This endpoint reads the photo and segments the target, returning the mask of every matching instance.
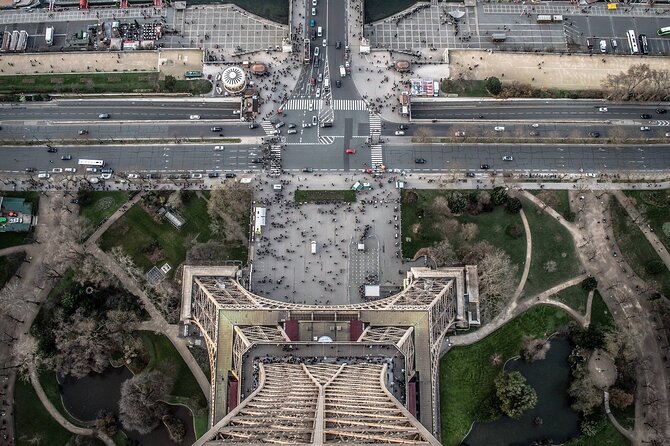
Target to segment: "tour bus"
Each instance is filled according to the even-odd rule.
[[[631,54],[637,54],[639,53],[639,49],[636,36],[635,35],[635,31],[633,30],[628,30],[627,33],[627,38],[631,52]]]
[[[659,36],[663,36],[670,35],[670,26],[666,26],[668,27],[663,27],[658,29],[657,31],[657,35]]]
[[[105,166],[105,162],[103,160],[83,159],[79,159],[78,162],[79,165],[90,166],[103,167]]]

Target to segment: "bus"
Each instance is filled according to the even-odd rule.
[[[502,33],[492,33],[491,36],[492,42],[503,42],[505,41],[507,37],[506,34]]]
[[[659,36],[663,36],[670,35],[670,26],[666,26],[668,27],[663,27],[658,29],[657,31],[657,35]]]
[[[79,165],[88,166],[104,167],[106,163],[102,160],[86,159],[79,159],[78,162]]]
[[[201,71],[197,71],[193,70],[191,71],[187,71],[185,72],[185,76],[187,79],[200,78],[204,75],[203,74]]]
[[[638,54],[639,50],[636,36],[635,35],[635,31],[633,30],[628,30],[627,33],[627,39],[630,47],[631,53],[632,54]]]
[[[638,43],[639,41],[639,48],[642,54],[646,54],[645,55],[649,53],[648,47],[648,43],[647,38],[645,34],[641,34],[637,37],[639,38]]]

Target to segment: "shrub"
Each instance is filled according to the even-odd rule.
[[[522,204],[519,198],[514,197],[507,200],[506,209],[509,213],[515,214],[519,213],[522,208]]]
[[[645,266],[645,269],[648,273],[653,275],[658,274],[662,272],[666,269],[665,264],[660,260],[651,260],[653,261],[649,261]]]
[[[584,291],[589,292],[597,289],[598,283],[594,276],[589,276],[581,282],[581,286]]]
[[[501,93],[502,91],[502,84],[499,78],[493,76],[489,77],[485,80],[485,87],[489,93],[493,95],[497,95]]]
[[[518,238],[522,236],[524,232],[524,228],[520,225],[516,223],[510,223],[506,228],[505,233],[506,231],[506,234],[513,238]]]

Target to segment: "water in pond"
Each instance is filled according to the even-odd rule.
[[[115,368],[110,367],[100,374],[91,374],[85,377],[78,379],[70,377],[59,377],[60,388],[64,406],[76,418],[83,421],[94,421],[99,411],[104,409],[118,415],[118,402],[120,398],[120,389],[123,382],[134,375],[125,367]],[[148,434],[143,435],[133,431],[123,430],[129,438],[137,441],[144,446],[178,445],[169,439],[169,435],[167,430],[163,425]],[[179,445],[191,445],[195,440],[192,416],[191,412],[184,406],[169,406],[171,414],[180,419],[186,427],[186,434],[183,441]]]
[[[483,423],[476,423],[464,442],[471,446],[493,446],[526,445],[535,440],[550,438],[554,444],[560,444],[579,435],[579,422],[577,413],[571,409],[567,389],[570,383],[570,366],[567,360],[572,348],[568,340],[555,337],[551,339],[551,346],[546,359],[530,363],[520,360],[508,362],[506,366],[506,371],[519,371],[536,391],[538,398],[537,407],[526,412],[517,421],[505,416],[493,422]],[[536,425],[534,421],[537,416],[543,420],[542,425]]]

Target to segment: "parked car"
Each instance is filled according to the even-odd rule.
[[[229,172],[225,174],[225,178],[230,179],[235,178],[236,176],[236,174],[231,172]]]
[[[53,147],[48,147],[47,150],[47,152],[51,153],[55,153],[59,150],[57,148]]]
[[[466,175],[468,177],[475,177],[475,173],[473,172],[467,172]]]
[[[600,133],[596,131],[591,131],[593,132],[589,132],[589,136],[594,138],[598,138],[600,135]]]
[[[72,159],[72,156],[70,155],[63,155],[62,157],[61,155],[61,160],[66,161],[68,161]]]
[[[404,136],[405,134],[405,132],[401,130],[397,130],[394,132],[395,136]]]
[[[639,116],[643,119],[650,119],[651,117],[651,115],[647,113],[644,113]]]
[[[641,126],[640,129],[640,131],[650,131],[650,127],[648,126]]]
[[[606,40],[602,39],[599,43],[599,46],[601,53],[606,53],[607,51],[607,44]]]
[[[415,158],[415,163],[418,164],[425,164],[426,162],[426,160],[422,158]]]
[[[535,131],[530,131],[529,134],[529,136],[538,136],[539,134],[539,132]]]
[[[505,130],[505,127],[503,126],[498,126],[494,127],[494,130],[498,132],[501,132]]]
[[[485,170],[490,168],[491,167],[487,164],[481,164],[480,167],[480,169],[484,169]]]
[[[302,172],[307,173],[311,173],[313,172],[313,168],[312,168],[307,167],[302,169]]]
[[[505,161],[513,161],[513,156],[509,155],[504,155],[506,156],[502,156],[502,160]]]
[[[217,178],[219,177],[219,173],[217,172],[209,172],[208,175],[209,178]]]
[[[345,150],[345,153],[348,154],[354,154],[356,153],[355,149],[349,148]]]

